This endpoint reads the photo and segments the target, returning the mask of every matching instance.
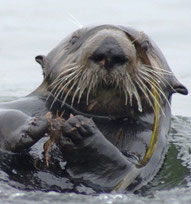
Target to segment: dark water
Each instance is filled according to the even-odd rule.
[[[61,40],[69,33],[77,29],[77,20],[73,20],[72,14],[83,25],[106,23],[126,25],[131,25],[139,29],[143,30],[152,37],[162,50],[166,57],[173,71],[181,82],[191,90],[191,73],[190,64],[191,54],[190,50],[191,44],[191,0],[138,0],[136,1],[124,0],[117,1],[113,0],[106,0],[95,2],[86,0],[82,1],[40,0],[27,1],[23,0],[0,0],[0,92],[0,101],[8,101],[30,93],[35,88],[39,85],[42,79],[41,71],[38,65],[34,62],[34,57],[39,54],[46,54]],[[8,175],[0,171],[0,203],[84,203],[131,203],[144,204],[149,203],[182,204],[191,203],[191,110],[190,106],[191,102],[191,95],[185,96],[173,96],[172,110],[174,115],[180,115],[172,117],[172,124],[170,146],[166,160],[162,169],[154,181],[141,191],[142,194],[133,195],[135,194],[119,195],[103,194],[96,196],[88,196],[72,194],[63,194],[54,192],[24,191],[11,187],[15,185],[9,180]]]

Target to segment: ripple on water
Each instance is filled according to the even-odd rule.
[[[178,149],[178,156],[177,158],[182,160],[182,165],[190,169],[191,171],[191,118],[187,117],[178,116],[172,118],[172,129],[171,133],[172,139],[172,143],[176,145]]]

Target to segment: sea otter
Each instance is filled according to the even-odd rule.
[[[170,106],[172,93],[187,94],[187,89],[174,77],[162,53],[152,40],[144,33],[128,27],[109,25],[101,25],[93,27],[86,27],[79,29],[67,37],[46,56],[40,55],[36,57],[36,61],[42,65],[44,79],[41,85],[29,95],[18,100],[0,104],[0,133],[1,161],[0,168],[8,174],[10,180],[15,181],[15,186],[28,189],[55,190],[65,192],[92,193],[99,192],[116,192],[135,191],[152,180],[161,167],[168,148],[168,135],[170,127],[171,111]],[[51,158],[45,158],[43,151],[48,149],[51,145],[48,151]],[[46,136],[50,136],[52,144],[48,145]]]

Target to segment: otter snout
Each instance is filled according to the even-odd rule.
[[[100,45],[93,53],[90,57],[90,59],[101,66],[105,67],[105,68],[108,72],[112,70],[115,66],[116,65],[122,65],[126,63],[127,63],[128,60],[124,52],[117,41],[114,37],[106,37],[101,43]]]

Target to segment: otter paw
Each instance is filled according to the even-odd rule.
[[[46,118],[44,117],[35,117],[31,119],[28,124],[29,125],[28,132],[31,137],[35,140],[35,139],[39,139],[40,135],[44,134],[47,129],[48,125],[48,122]]]
[[[74,144],[82,142],[84,139],[93,135],[94,135],[95,131],[97,128],[95,124],[92,119],[90,119],[80,115],[76,115],[78,116],[73,116],[68,119],[62,126],[63,136],[69,138]]]
[[[16,146],[16,151],[20,151],[20,150],[28,148],[31,146],[41,138],[43,137],[47,130],[48,124],[48,122],[46,118],[44,117],[32,117],[34,118],[30,118],[23,126],[19,132],[21,132],[20,135],[20,137],[17,145]]]

